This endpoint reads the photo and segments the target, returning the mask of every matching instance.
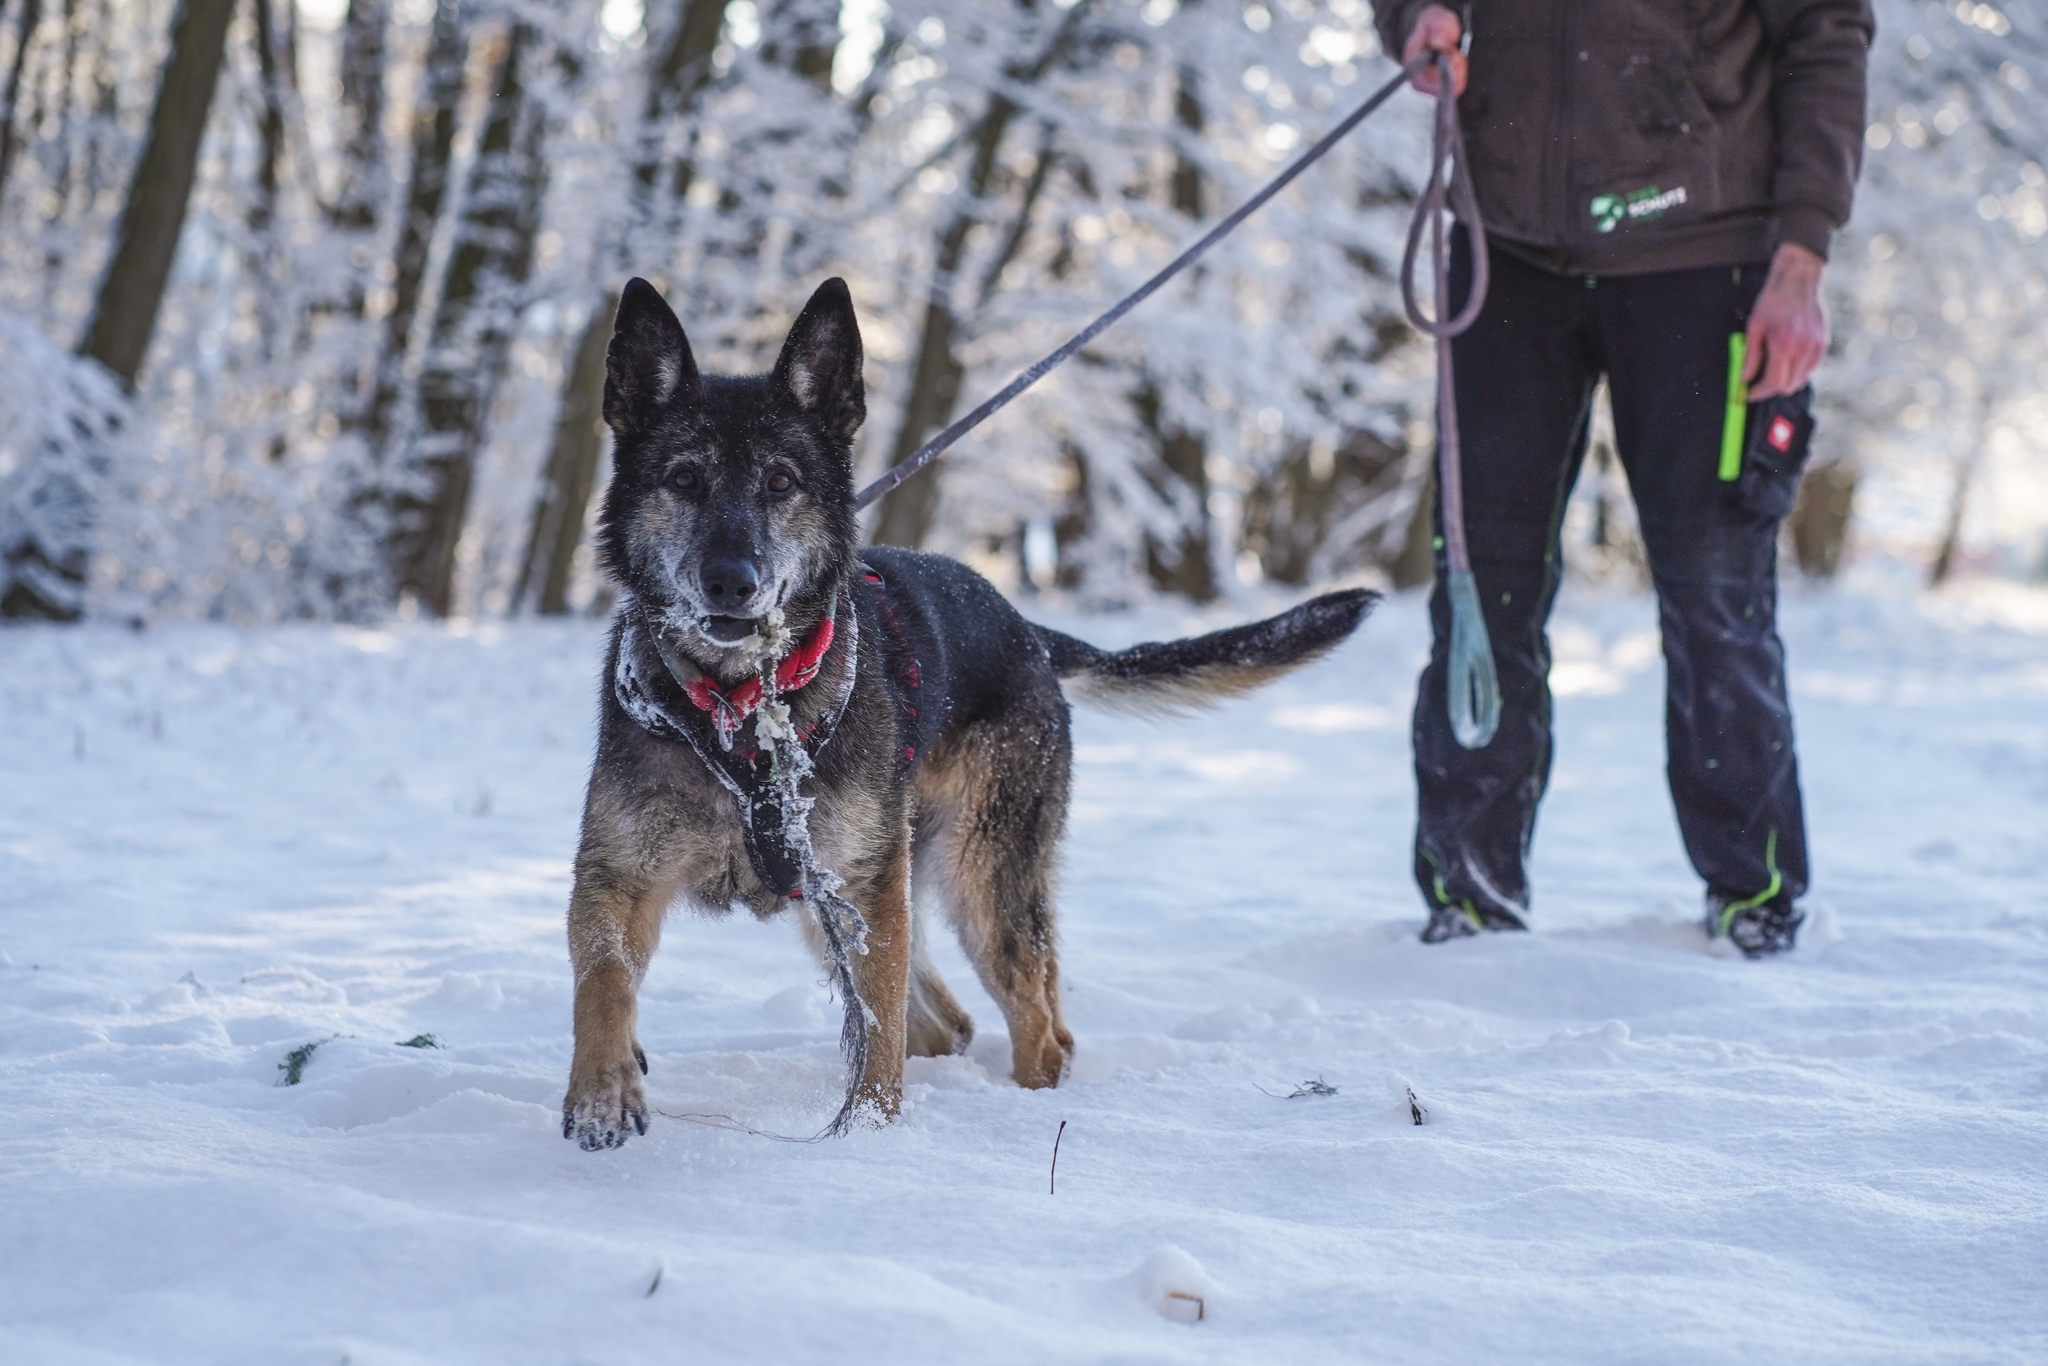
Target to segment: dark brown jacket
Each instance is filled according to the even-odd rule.
[[[1874,26],[1869,0],[1474,0],[1445,7],[1466,13],[1471,35],[1469,83],[1459,108],[1488,233],[1514,254],[1561,272],[1632,274],[1765,259],[1779,242],[1794,242],[1826,256],[1832,234],[1848,219],[1864,134],[1866,57]],[[1377,22],[1388,50],[1398,56],[1416,16],[1430,0],[1381,0]]]

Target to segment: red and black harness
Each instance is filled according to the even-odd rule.
[[[817,862],[807,825],[814,798],[802,790],[850,704],[858,674],[860,613],[854,585],[846,584],[811,634],[769,672],[724,688],[675,650],[638,604],[626,603],[613,671],[613,695],[629,717],[655,738],[686,743],[736,800],[749,861],[759,882],[776,896],[807,903],[830,952],[833,976],[846,1008],[840,1041],[849,1065],[847,1096],[824,1133],[843,1132],[855,1112],[872,1021],[852,971],[852,955],[865,952],[866,925],[860,910],[839,893],[844,880]],[[910,638],[880,575],[862,564],[860,582],[875,594],[876,615],[884,631],[881,654],[899,683],[894,692],[906,741],[898,759],[899,771],[907,774],[917,758],[919,668]],[[784,696],[814,687],[828,688],[825,705],[785,734],[764,734],[763,727],[789,715],[774,705]],[[749,720],[753,731],[740,741]]]
[[[630,717],[655,738],[686,743],[736,799],[750,865],[763,886],[778,896],[801,900],[806,894],[804,868],[808,839],[795,848],[787,794],[777,789],[774,745],[762,743],[759,716],[770,695],[782,699],[822,682],[829,698],[809,719],[793,725],[794,738],[814,763],[832,738],[850,702],[859,670],[860,611],[849,583],[810,632],[771,672],[772,689],[757,675],[727,688],[673,648],[644,611],[629,607],[613,680],[614,695]],[[897,765],[905,773],[916,763],[921,671],[905,626],[880,574],[862,564],[858,581],[874,595],[875,616],[882,627],[881,655],[898,685],[892,689],[904,738]],[[650,654],[661,664],[658,670],[648,668]]]

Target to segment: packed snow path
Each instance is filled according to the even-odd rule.
[[[570,1042],[562,913],[593,724],[601,630],[590,622],[505,627],[38,629],[0,631],[0,1357],[10,1362],[1227,1361],[2042,1361],[2048,1341],[2048,603],[2020,592],[1898,601],[1873,592],[1789,601],[1785,616],[1819,878],[1802,947],[1786,960],[1750,964],[1706,944],[1662,783],[1660,666],[1646,600],[1580,598],[1557,621],[1560,754],[1536,854],[1536,932],[1423,947],[1408,871],[1412,792],[1405,727],[1424,630],[1418,601],[1388,604],[1338,657],[1254,699],[1192,722],[1152,725],[1084,714],[1061,915],[1075,1074],[1057,1093],[1014,1088],[1000,1019],[949,944],[940,960],[980,1026],[970,1057],[911,1062],[909,1108],[894,1128],[805,1147],[666,1117],[620,1152],[581,1153],[558,1132]],[[653,1104],[794,1135],[816,1130],[838,1098],[837,1018],[792,926],[677,918],[641,998]],[[1165,617],[1061,622],[1106,644],[1192,625]],[[319,1040],[296,1086],[279,1086],[288,1053]],[[1311,1077],[1337,1094],[1279,1099]],[[1064,1119],[1056,1195],[1047,1170]],[[1409,1085],[1431,1122],[1409,1123]]]

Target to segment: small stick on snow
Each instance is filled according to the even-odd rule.
[[[1057,1160],[1060,1144],[1067,1122],[1063,1119],[1056,1134],[1049,1177],[1049,1195],[1056,1193],[1056,1176]]]
[[[1428,1118],[1428,1111],[1421,1106],[1412,1087],[1406,1089],[1406,1096],[1413,1125],[1419,1126],[1425,1124]]]
[[[665,1268],[665,1264],[658,1264],[644,1297],[651,1298],[658,1288],[662,1281]]]

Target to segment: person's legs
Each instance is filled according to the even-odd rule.
[[[1440,500],[1437,508],[1436,585],[1431,597],[1432,653],[1420,682],[1413,724],[1418,797],[1415,876],[1433,916],[1422,937],[1430,942],[1490,928],[1521,928],[1529,897],[1524,861],[1551,763],[1549,649],[1544,627],[1560,576],[1559,533],[1563,509],[1584,452],[1588,403],[1600,364],[1589,324],[1584,280],[1557,276],[1495,252],[1490,292],[1478,321],[1453,343],[1467,537],[1500,680],[1502,708],[1499,730],[1486,748],[1466,751],[1451,734],[1446,697],[1450,619]],[[1461,232],[1453,262],[1453,297],[1463,300],[1470,282],[1470,256]]]
[[[1717,473],[1727,393],[1728,336],[1742,329],[1767,269],[1761,264],[1601,281],[1600,325],[1611,368],[1618,451],[1635,497],[1659,600],[1667,668],[1668,775],[1686,850],[1720,907],[1781,906],[1791,918],[1782,948],[1797,925],[1789,906],[1807,887],[1807,851],[1781,642],[1775,630],[1777,521],[1746,512]]]

